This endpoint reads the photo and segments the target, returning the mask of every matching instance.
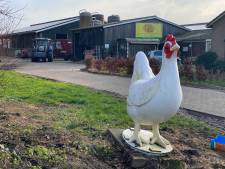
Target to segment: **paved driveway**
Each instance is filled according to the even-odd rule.
[[[59,61],[55,61],[52,63],[32,63],[26,60],[25,63],[19,67],[16,71],[27,74],[48,78],[53,79],[60,81],[74,83],[72,84],[77,84],[90,87],[95,89],[108,91],[120,94],[120,95],[127,96],[129,83],[130,83],[130,79],[121,77],[111,76],[92,74],[80,71],[81,68],[84,68],[84,65],[80,64],[75,64],[71,62]],[[223,92],[207,89],[202,89],[187,87],[182,86],[183,90],[184,97],[182,107],[188,109],[206,113],[215,115],[225,117],[225,92]]]

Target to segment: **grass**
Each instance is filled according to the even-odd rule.
[[[22,103],[28,105],[43,107],[36,113],[27,108],[28,113],[26,119],[33,120],[24,127],[17,124],[7,125],[9,132],[10,138],[15,135],[21,139],[12,139],[22,141],[28,145],[20,147],[15,150],[8,150],[0,151],[0,165],[5,165],[5,168],[14,168],[29,166],[29,168],[40,169],[43,167],[49,167],[62,166],[59,168],[71,168],[71,164],[67,160],[76,161],[78,151],[86,157],[80,159],[84,160],[90,158],[88,155],[98,154],[98,158],[113,161],[109,158],[114,157],[114,150],[105,140],[105,131],[110,128],[125,128],[133,126],[133,123],[127,114],[126,107],[126,99],[116,97],[106,93],[80,86],[52,81],[17,73],[13,71],[0,71],[0,101],[9,102]],[[178,115],[161,125],[162,128],[184,128],[202,131],[208,130],[208,126],[205,124],[187,117]],[[42,125],[35,125],[33,122],[38,121]],[[60,140],[67,140],[66,143],[62,144]],[[48,135],[47,141],[41,141]],[[60,148],[61,144],[66,146],[66,148]],[[40,133],[44,133],[43,137]],[[15,144],[20,146],[20,143]],[[39,111],[44,113],[40,114]],[[93,149],[93,144],[95,145]]]
[[[66,104],[72,105],[72,107],[61,110],[55,114],[54,118],[57,123],[67,129],[73,129],[84,125],[88,127],[92,126],[98,129],[103,128],[118,127],[127,127],[132,125],[132,121],[128,116],[126,110],[126,103],[125,99],[117,98],[109,94],[102,92],[97,91],[81,86],[57,82],[43,79],[21,74],[11,71],[5,71],[1,73],[5,74],[2,81],[7,81],[7,85],[5,85],[4,92],[1,92],[0,96],[4,98],[13,99],[19,101],[24,101],[29,103],[40,104],[45,104],[53,106],[55,105]],[[181,127],[192,127],[201,126],[197,121],[184,117],[178,116],[173,117],[175,118],[164,124],[174,127],[180,126]],[[186,123],[182,122],[185,121]]]
[[[186,80],[185,78],[181,78],[181,83],[183,84],[187,84],[197,86],[198,86],[202,87],[200,86],[212,88],[215,87],[220,87],[225,88],[225,80],[221,79],[215,80],[211,80],[201,81],[194,79],[196,80],[189,81],[191,80]]]
[[[194,81],[191,83],[198,85],[204,85],[215,86],[224,87],[225,89],[225,80],[207,80],[205,81]]]
[[[4,92],[0,92],[1,97],[9,99],[13,99],[19,101],[24,101],[30,103],[51,105],[51,106],[63,104],[68,104],[77,107],[72,109],[67,109],[61,112],[60,117],[62,118],[66,118],[70,115],[76,114],[82,121],[92,123],[93,121],[97,125],[108,124],[112,124],[115,126],[120,126],[125,123],[126,124],[130,124],[131,122],[126,113],[126,106],[124,100],[119,98],[116,98],[108,94],[101,92],[92,90],[84,87],[68,84],[51,81],[24,75],[15,72],[9,71],[4,73],[3,81],[7,81],[7,85],[5,85]]]

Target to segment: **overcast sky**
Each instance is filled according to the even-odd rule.
[[[52,20],[57,19],[61,19],[66,17],[77,16],[80,9],[86,9],[91,12],[98,12],[104,14],[105,18],[110,15],[115,14],[120,15],[121,19],[126,19],[147,16],[156,15],[164,19],[180,24],[194,23],[201,22],[207,22],[211,20],[215,17],[220,13],[225,10],[225,0],[11,0],[11,5],[15,8],[24,8],[22,13],[24,17],[19,27],[29,26],[31,24]]]

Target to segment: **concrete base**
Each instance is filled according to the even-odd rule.
[[[170,143],[167,144],[166,148],[161,148],[163,147],[156,145],[158,144],[150,144],[150,140],[153,136],[153,133],[150,131],[144,130],[140,130],[139,134],[139,138],[140,136],[141,140],[144,140],[144,143],[141,144],[143,144],[142,147],[139,146],[134,143],[130,143],[129,141],[133,134],[133,130],[129,129],[127,129],[123,131],[122,136],[123,141],[131,148],[137,151],[146,155],[147,156],[164,156],[172,151],[173,149]]]
[[[172,168],[186,169],[186,167],[187,167],[185,163],[175,160],[171,160],[168,156],[163,157],[148,155],[145,153],[141,153],[141,152],[136,150],[129,147],[122,138],[122,132],[125,130],[119,129],[109,129],[108,132],[110,137],[110,141],[121,149],[123,154],[121,158],[122,158],[123,163],[127,166],[133,168],[147,168],[156,169],[161,168],[166,166]],[[176,166],[178,165],[179,167]]]

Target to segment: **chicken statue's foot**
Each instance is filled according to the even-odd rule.
[[[135,126],[133,134],[129,140],[128,142],[131,143],[135,143],[139,145],[141,147],[142,147],[142,143],[141,139],[139,135],[140,129],[140,124],[136,123],[135,122]]]
[[[166,148],[168,144],[169,146],[170,144],[170,142],[161,136],[159,132],[159,124],[153,124],[152,127],[153,137],[150,142],[150,144],[157,144],[164,148]]]

